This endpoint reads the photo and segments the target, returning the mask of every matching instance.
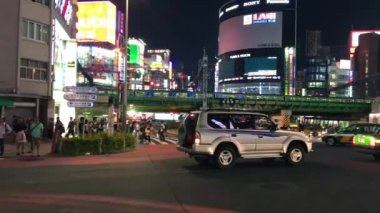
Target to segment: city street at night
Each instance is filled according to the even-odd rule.
[[[126,212],[137,213],[230,213],[234,212],[261,213],[379,213],[380,145],[380,0],[370,0],[169,0],[2,0],[0,4],[1,23],[0,44],[0,177],[0,213],[122,213]]]
[[[35,161],[22,161],[15,159],[6,159],[0,162],[0,207],[3,212],[123,212],[335,212],[377,212],[378,179],[380,175],[380,164],[368,156],[357,153],[349,146],[329,147],[321,143],[315,143],[315,152],[309,155],[304,164],[299,167],[290,167],[285,165],[281,159],[267,164],[259,159],[240,162],[231,170],[223,171],[210,166],[200,166],[194,161],[176,150],[174,145],[141,146],[133,152],[107,156],[88,156],[72,158],[45,157]]]

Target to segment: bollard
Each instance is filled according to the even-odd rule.
[[[56,153],[61,153],[62,151],[63,144],[63,140],[64,139],[60,138],[58,140],[58,151],[57,149]]]
[[[98,145],[99,150],[98,148],[99,154],[102,154],[102,149],[103,139],[102,137],[99,141],[99,145],[98,143],[99,147]]]
[[[126,142],[125,135],[123,135],[123,151],[126,151]]]

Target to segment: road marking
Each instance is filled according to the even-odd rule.
[[[177,141],[172,139],[166,138],[166,141],[173,144],[177,144]]]
[[[151,140],[156,143],[164,145],[167,145],[168,143],[161,141],[158,139],[154,137],[152,137]]]

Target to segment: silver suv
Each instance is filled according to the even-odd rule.
[[[215,163],[218,168],[225,169],[232,168],[235,164],[237,158],[250,159],[261,158],[267,160],[273,160],[277,158],[283,158],[291,165],[300,165],[304,160],[306,153],[312,152],[312,144],[306,136],[302,133],[278,130],[277,125],[272,122],[266,115],[257,113],[234,111],[222,111],[210,110],[208,111],[195,111],[188,114],[181,124],[178,131],[178,150],[187,153],[199,163],[206,163],[210,162]]]

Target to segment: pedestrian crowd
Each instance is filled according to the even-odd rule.
[[[23,117],[13,116],[13,120],[11,124],[7,123],[4,117],[0,119],[0,157],[4,156],[4,144],[6,138],[10,138],[16,146],[16,156],[23,155],[26,153],[30,153],[33,155],[40,156],[40,148],[41,140],[43,135],[44,125],[40,122],[38,117],[24,119]]]
[[[30,118],[25,118],[18,116],[13,116],[12,122],[8,123],[4,117],[0,119],[0,157],[4,156],[4,149],[5,139],[7,138],[13,142],[16,146],[16,155],[19,156],[29,153],[33,156],[40,157],[40,146],[44,138],[49,143],[51,143],[51,152],[56,153],[58,147],[57,147],[63,137],[69,138],[72,137],[84,137],[89,135],[108,131],[107,130],[107,122],[105,118],[100,119],[94,118],[90,121],[84,117],[80,117],[78,121],[71,117],[66,129],[59,117],[57,117],[55,123],[53,118],[48,119],[46,126],[40,121],[38,117]],[[159,124],[153,125],[151,120],[144,120],[138,121],[129,122],[128,127],[128,131],[138,138],[141,144],[147,143],[151,143],[151,137],[153,133],[157,133],[157,137],[162,141],[165,141],[166,126],[162,120]],[[116,131],[118,125],[114,125],[114,130]]]
[[[0,118],[0,157],[4,156],[5,139],[8,139],[16,145],[16,155],[19,156],[29,153],[33,156],[40,157],[40,146],[43,139],[51,144],[51,152],[54,153],[57,151],[57,144],[59,143],[63,136],[67,138],[72,137],[78,137],[85,136],[90,134],[104,132],[107,128],[106,119],[101,119],[98,121],[95,117],[91,122],[81,116],[79,122],[71,117],[66,129],[59,117],[57,117],[55,123],[53,118],[48,119],[46,126],[40,121],[38,117],[30,118],[25,118],[18,116],[13,116],[12,122],[7,122],[5,118]]]
[[[129,126],[129,132],[131,132],[134,136],[138,138],[140,142],[140,144],[151,143],[151,136],[153,132],[157,132],[158,137],[161,141],[165,141],[165,139],[166,125],[161,121],[158,126],[154,129],[152,122],[149,120],[143,120],[141,121],[133,121]]]

